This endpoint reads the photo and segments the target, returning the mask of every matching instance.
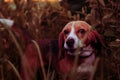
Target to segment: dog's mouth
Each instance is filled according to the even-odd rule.
[[[76,55],[80,54],[81,50],[79,48],[79,52],[78,49],[74,48],[70,48],[72,49],[65,49],[67,52],[67,54],[72,55]]]
[[[76,50],[77,49],[66,49],[67,52],[74,53]]]

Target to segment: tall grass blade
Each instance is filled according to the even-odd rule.
[[[45,80],[47,80],[46,71],[45,73],[44,65],[41,52],[40,53],[40,49],[39,46],[35,40],[32,40],[32,41],[37,49],[40,62],[41,66],[44,79]]]

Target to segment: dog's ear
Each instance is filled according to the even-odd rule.
[[[58,43],[59,47],[59,56],[58,54],[59,60],[61,58],[63,53],[64,53],[63,49],[64,43],[64,34],[61,32],[59,35],[59,39]]]
[[[104,42],[102,38],[98,32],[94,30],[91,30],[88,34],[88,35],[85,41],[85,45],[91,45],[94,49],[101,50],[102,45],[104,48],[105,46]]]

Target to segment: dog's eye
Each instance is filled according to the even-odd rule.
[[[84,29],[80,29],[79,31],[78,29],[78,33],[82,33],[82,34],[86,32]]]
[[[64,30],[64,34],[69,34],[69,31],[68,30]]]

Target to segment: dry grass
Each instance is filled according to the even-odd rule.
[[[77,15],[78,16],[73,16],[66,10],[61,7],[57,4],[51,4],[47,2],[46,2],[44,7],[42,6],[38,3],[34,3],[30,0],[26,3],[21,0],[14,0],[14,5],[17,7],[15,7],[8,3],[1,2],[0,5],[0,18],[6,18],[13,19],[15,22],[14,26],[22,31],[19,35],[14,35],[14,33],[12,33],[10,29],[9,29],[5,26],[1,24],[0,25],[0,80],[21,80],[21,79],[18,72],[19,72],[21,66],[20,65],[21,58],[26,58],[22,55],[25,49],[27,43],[24,40],[22,36],[25,34],[29,35],[30,39],[33,40],[37,41],[41,38],[53,38],[57,39],[60,32],[66,23],[72,20],[77,20],[82,19]],[[100,16],[100,18],[96,18],[96,17],[93,13],[89,14],[83,13],[87,16],[82,20],[87,20],[93,27],[95,29],[101,34],[109,48],[108,50],[104,49],[103,47],[102,52],[100,56],[100,62],[96,61],[98,65],[96,65],[95,69],[96,69],[95,73],[93,73],[90,80],[94,79],[97,80],[120,80],[120,31],[120,20],[119,15],[120,17],[119,9],[120,9],[117,5],[117,3],[112,4],[112,1],[111,3],[107,3],[105,7],[104,8],[100,6],[98,10],[93,10],[94,14],[95,12],[97,16]],[[47,80],[48,73],[46,75],[43,67],[44,79],[45,80]],[[54,76],[54,72],[53,70],[52,75],[51,80],[55,79]],[[5,62],[4,60],[10,61],[12,63]],[[37,48],[40,54],[40,52],[38,46]],[[99,3],[99,5],[103,4],[104,3]],[[24,67],[29,67],[28,65]],[[27,61],[26,59],[26,63],[27,65]]]

